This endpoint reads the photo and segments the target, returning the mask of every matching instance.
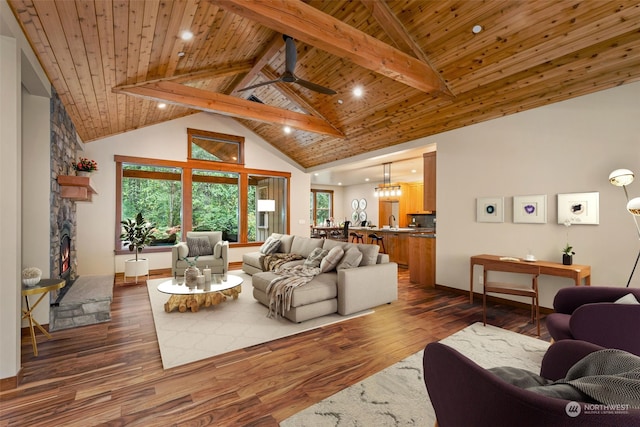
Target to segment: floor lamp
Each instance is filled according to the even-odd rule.
[[[626,186],[632,183],[634,179],[634,173],[627,169],[616,169],[609,176],[610,183],[616,186],[621,186],[623,188],[627,202],[627,209],[633,216],[639,240],[640,238],[640,226],[636,217],[640,216],[640,197],[629,200],[629,198]],[[636,258],[636,259],[627,283],[626,287],[629,287],[637,266],[640,259],[640,249]]]

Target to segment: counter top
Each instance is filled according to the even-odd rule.
[[[436,229],[432,228],[405,227],[401,228],[381,228],[359,227],[349,227],[349,230],[365,231],[372,232],[377,232],[410,233],[434,233]]]
[[[420,238],[436,238],[436,234],[434,233],[413,233],[409,235],[409,237]]]

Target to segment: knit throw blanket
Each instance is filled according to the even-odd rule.
[[[296,266],[280,268],[274,272],[278,275],[271,281],[266,290],[267,295],[269,298],[269,312],[267,317],[271,318],[285,315],[286,311],[290,310],[291,306],[293,291],[297,288],[306,284],[311,281],[314,277],[320,273],[320,267],[307,267],[303,265],[296,265]]]
[[[571,385],[598,402],[608,405],[621,404],[627,404],[634,409],[640,409],[640,357],[620,350],[612,349],[607,349],[594,352],[586,356],[569,369],[565,378],[555,383],[567,383]]]
[[[284,264],[291,261],[303,259],[303,257],[297,254],[289,253],[276,253],[267,255],[262,258],[262,267],[263,271],[273,271],[275,270]]]

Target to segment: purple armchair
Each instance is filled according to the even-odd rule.
[[[571,402],[567,400],[545,396],[510,384],[475,363],[454,349],[438,342],[426,345],[423,359],[424,379],[436,415],[438,427],[459,426],[489,427],[502,426],[536,427],[541,426],[640,426],[640,410],[631,410],[623,414],[585,413],[585,405],[581,404],[581,413],[575,417],[568,416],[566,409]],[[564,378],[567,370],[586,355],[603,348],[587,342],[571,340],[554,343],[546,353],[543,360],[540,375],[551,380]]]
[[[640,331],[638,327],[640,323],[640,305],[632,304],[617,304],[613,302],[631,292],[640,302],[640,289],[634,288],[606,287],[571,287],[560,289],[556,295],[553,304],[555,312],[546,317],[546,326],[552,338],[556,341],[571,339],[587,341],[608,348],[617,348],[640,356]]]

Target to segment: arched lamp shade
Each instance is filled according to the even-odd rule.
[[[627,169],[617,169],[612,172],[609,176],[610,183],[616,186],[624,186],[628,185],[632,183],[634,179],[634,173]]]
[[[638,216],[640,216],[640,196],[629,201],[627,205],[627,210],[632,214]]]

